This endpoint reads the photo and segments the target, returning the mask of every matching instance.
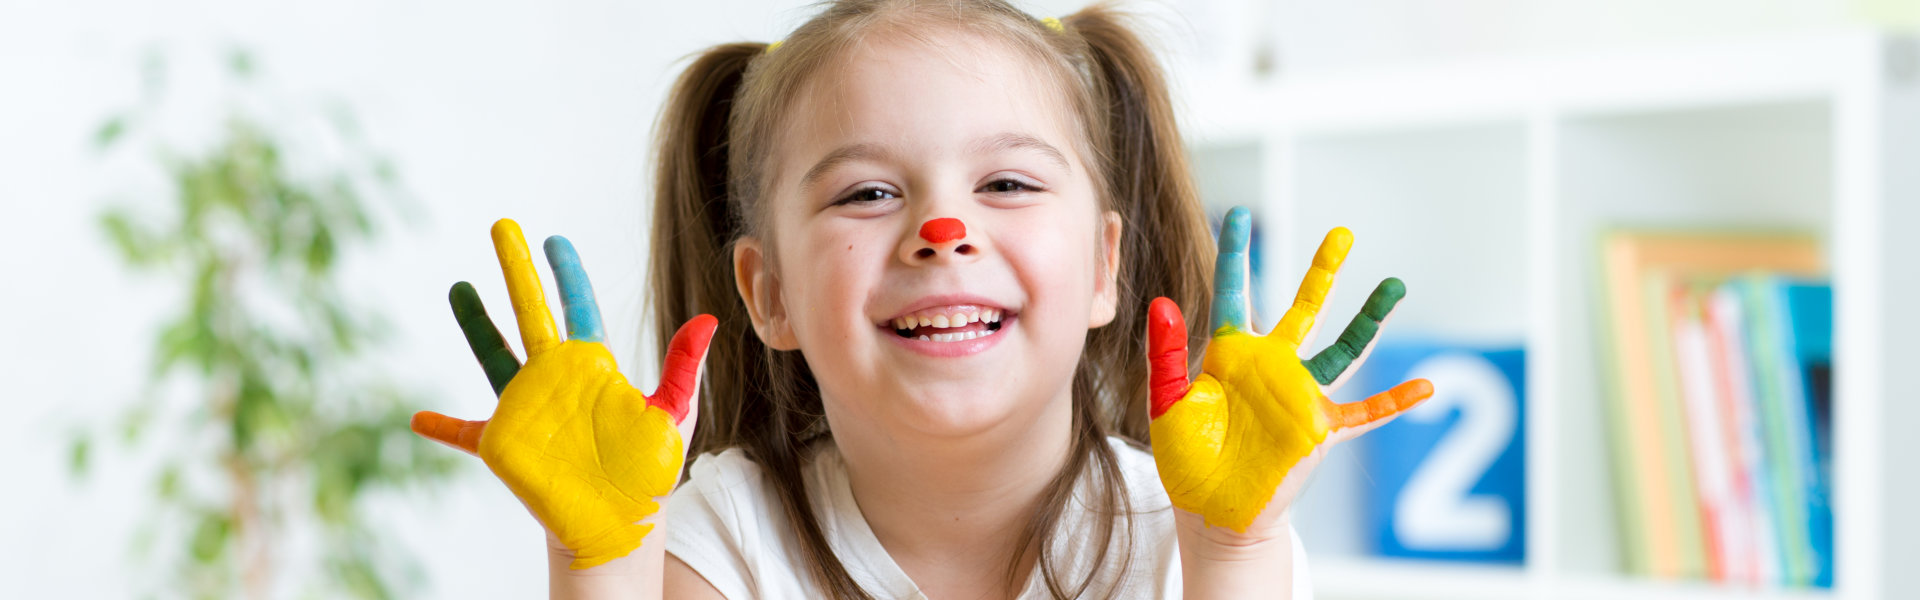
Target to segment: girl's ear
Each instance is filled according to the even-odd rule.
[[[1119,297],[1118,273],[1121,263],[1121,245],[1123,225],[1120,215],[1115,211],[1103,211],[1102,216],[1100,247],[1102,266],[1096,280],[1089,324],[1089,328],[1096,328],[1109,324],[1115,319]]]
[[[790,325],[777,278],[772,271],[763,248],[756,239],[742,237],[733,246],[733,263],[737,289],[749,313],[756,334],[764,345],[775,350],[796,350],[798,346]]]

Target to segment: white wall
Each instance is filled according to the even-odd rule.
[[[128,597],[138,591],[124,549],[148,492],[147,473],[123,452],[101,447],[96,475],[77,485],[64,476],[66,438],[73,426],[119,413],[134,398],[156,318],[172,308],[152,295],[174,288],[125,276],[92,222],[109,193],[142,189],[138,177],[114,176],[85,146],[91,132],[108,114],[133,102],[142,49],[164,47],[181,67],[175,89],[204,102],[208,63],[229,42],[254,48],[267,78],[296,98],[338,95],[356,108],[376,147],[394,156],[423,217],[415,227],[392,231],[378,249],[349,258],[350,289],[357,301],[379,307],[398,327],[390,371],[446,400],[434,410],[476,418],[490,413],[491,396],[451,320],[443,298],[454,279],[471,279],[497,308],[505,298],[486,232],[492,219],[518,218],[535,244],[549,233],[569,234],[593,269],[619,353],[631,366],[643,272],[645,157],[651,120],[677,58],[704,45],[737,38],[768,39],[798,13],[763,2],[658,3],[222,2],[47,2],[0,4],[0,230],[6,284],[0,284],[0,371],[11,416],[0,423],[0,456],[8,457],[0,503],[0,576],[9,597]],[[426,549],[433,597],[529,597],[544,593],[542,534],[513,498],[477,464],[441,494],[382,505],[380,517],[397,524],[412,547]]]
[[[534,241],[557,232],[570,236],[591,266],[619,357],[638,381],[651,381],[653,369],[635,351],[643,279],[647,145],[651,119],[679,58],[713,42],[776,39],[806,15],[801,2],[762,0],[691,2],[463,2],[432,0],[304,2],[0,0],[0,274],[0,405],[13,409],[0,423],[0,582],[9,597],[126,597],[141,591],[123,550],[148,491],[142,461],[110,447],[99,449],[95,475],[77,484],[65,475],[65,443],[72,428],[120,413],[136,394],[156,318],[170,310],[165,282],[126,277],[92,221],[110,195],[154,184],[88,151],[92,128],[136,98],[138,61],[145,48],[164,48],[184,69],[175,82],[183,97],[212,106],[204,64],[229,43],[253,48],[270,82],[295,98],[338,97],[353,105],[376,147],[396,158],[407,188],[423,207],[417,225],[392,231],[379,247],[348,257],[347,273],[356,301],[379,306],[398,328],[390,356],[392,372],[447,399],[432,409],[469,418],[486,415],[493,400],[443,305],[445,290],[454,279],[471,279],[496,306],[505,299],[485,232],[491,220],[517,218]],[[1328,71],[1402,62],[1835,27],[1849,20],[1844,3],[1802,0],[1659,2],[1477,0],[1328,2],[1280,0],[1267,9],[1241,0],[1174,2],[1194,15],[1202,40],[1233,24],[1271,28],[1280,35],[1283,72]],[[425,553],[433,598],[539,596],[544,582],[541,533],[511,496],[477,465],[442,492],[381,503],[378,518],[397,525],[395,535]],[[1062,14],[1080,3],[1054,0],[1031,9],[1036,15]]]

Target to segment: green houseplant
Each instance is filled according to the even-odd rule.
[[[150,132],[163,116],[155,100],[165,62],[149,60],[147,100],[100,126],[95,141],[102,153],[132,152],[164,173],[165,188],[134,192],[136,202],[119,201],[102,213],[99,223],[131,274],[162,282],[179,307],[154,334],[145,392],[112,427],[90,427],[74,439],[72,470],[84,474],[97,439],[116,438],[138,453],[158,458],[133,554],[162,575],[158,597],[265,598],[292,592],[329,597],[387,598],[401,595],[420,578],[410,556],[380,535],[366,517],[367,499],[381,491],[408,492],[444,479],[458,465],[450,453],[435,451],[408,431],[409,407],[434,403],[393,382],[369,356],[385,330],[377,315],[353,303],[338,277],[339,259],[351,248],[372,241],[379,230],[375,208],[393,208],[402,199],[391,164],[368,150],[345,110],[321,111],[339,150],[317,152],[282,135],[254,109],[228,108],[212,143],[188,152],[172,148]],[[239,98],[257,107],[265,96],[247,54],[234,52],[226,69]]]

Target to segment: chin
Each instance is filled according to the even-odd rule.
[[[1021,398],[1005,387],[992,384],[1006,381],[984,382],[966,382],[916,383],[894,398],[900,399],[886,410],[890,417],[915,431],[935,437],[963,438],[991,433],[1009,426],[1026,427],[1039,422],[1047,401],[1035,398]]]

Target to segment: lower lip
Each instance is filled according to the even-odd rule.
[[[1014,325],[1015,319],[1011,317],[1003,317],[1000,328],[989,335],[968,340],[949,342],[924,341],[917,338],[902,337],[890,329],[883,329],[883,334],[910,350],[923,355],[941,358],[951,358],[969,356],[981,353],[995,345],[1008,331]]]

